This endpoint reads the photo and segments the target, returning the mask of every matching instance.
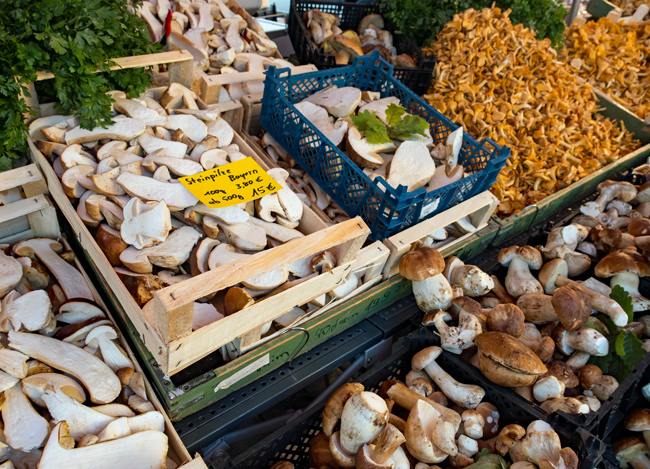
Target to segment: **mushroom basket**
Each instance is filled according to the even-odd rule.
[[[458,127],[416,95],[393,76],[393,68],[379,57],[376,51],[368,56],[356,57],[352,66],[292,76],[290,71],[271,68],[267,74],[260,124],[291,156],[298,164],[349,216],[361,216],[371,229],[371,239],[382,240],[489,189],[509,156],[509,147],[502,147],[488,139],[478,142],[464,132],[458,160],[469,176],[430,192],[422,188],[408,192],[404,184],[395,189],[381,176],[372,179],[295,108],[295,104],[317,91],[333,86],[350,87],[381,93],[381,97],[397,97],[407,112],[424,118],[428,123],[434,145],[445,141]]]
[[[20,263],[23,267],[23,272],[31,272],[37,276],[30,276],[26,273],[21,280],[28,279],[26,285],[22,285],[22,296],[15,291],[7,294],[2,301],[6,313],[11,309],[7,306],[12,302],[18,305],[21,298],[46,292],[36,287],[36,283],[51,279],[50,272],[56,280],[45,295],[52,294],[49,301],[51,308],[56,304],[58,309],[63,303],[58,302],[66,300],[66,296],[76,294],[84,294],[87,299],[72,298],[67,301],[69,312],[60,314],[77,314],[82,317],[84,305],[91,314],[101,314],[101,318],[96,317],[84,323],[87,327],[71,329],[78,339],[81,335],[82,329],[86,329],[87,334],[94,323],[97,334],[101,328],[105,332],[119,330],[110,312],[106,307],[102,299],[77,258],[73,253],[65,237],[61,233],[58,221],[56,208],[52,205],[47,195],[48,185],[35,164],[25,166],[0,173],[0,244],[6,246],[12,243],[15,248],[20,241],[26,248],[31,243],[41,240],[50,240],[53,246],[57,246],[62,251],[59,255],[53,250],[48,250],[44,255],[34,252],[25,254],[35,258],[23,257]],[[185,469],[207,469],[200,456],[191,457],[170,421],[167,417],[163,408],[145,377],[140,383],[136,396],[142,395],[142,411],[151,415],[159,413],[161,424],[164,419],[164,430],[167,437],[167,464],[169,468],[176,467],[181,467]],[[65,402],[65,395],[80,396],[70,391],[71,386],[82,391],[85,399],[85,392],[82,387],[70,378],[62,374],[55,374],[53,369],[35,360],[29,360],[25,366],[29,365],[30,370],[27,378],[23,380],[23,388],[30,397],[35,394],[31,391],[27,391],[32,384],[38,388],[37,378],[46,377],[61,386],[64,396],[58,396],[59,388],[55,388],[56,399],[64,399],[60,402]],[[57,440],[54,435],[47,440],[51,452],[59,451],[59,458],[65,453],[66,462],[47,462],[43,456],[38,467],[51,467],[64,465],[83,464],[78,458],[89,458],[82,462],[100,467],[101,463],[92,459],[108,455],[100,449],[102,443],[97,443],[96,452],[88,451],[85,456],[75,450],[66,451],[57,445],[53,445],[50,440]],[[117,350],[116,344],[110,338],[117,338],[119,346],[127,355],[121,357],[119,363],[127,364],[133,376],[144,377],[142,370],[138,362],[122,334],[118,333],[114,337],[109,334],[107,342],[103,342],[104,337],[96,339],[102,343],[94,345],[101,348],[106,343]],[[56,353],[45,354],[41,361],[52,360],[53,368],[59,368],[53,364],[66,353],[77,348],[72,343],[73,339],[69,336],[60,341],[55,338],[50,338],[35,332],[31,333],[11,331],[9,335],[16,333],[23,337],[37,338],[50,341],[49,343],[60,347]],[[41,450],[35,449],[29,453],[26,448],[23,452],[8,448],[4,434],[2,442],[2,456],[3,460],[8,458],[14,462],[16,467],[35,467],[34,455]],[[85,417],[76,416],[70,422],[70,426],[79,429],[82,424],[92,425],[96,422],[92,419],[103,418],[105,423],[115,419],[107,415],[104,415],[81,403],[80,397],[76,397],[77,400],[70,399],[76,406],[76,410],[87,413]],[[33,324],[34,312],[42,302],[32,299],[30,305],[31,309],[25,310],[32,314],[31,319],[21,326],[24,330],[27,324]],[[41,430],[32,416],[30,434],[35,435]],[[96,383],[106,387],[106,382],[110,382],[105,376],[101,377],[98,371]],[[114,403],[102,407],[118,409],[127,410],[125,405]],[[5,421],[3,430],[8,433],[10,415],[2,415]],[[60,418],[67,411],[63,409],[65,403],[59,410],[55,411],[50,408],[50,412],[62,412],[57,414]],[[3,277],[3,286],[6,287],[11,280],[8,274]],[[71,364],[59,364],[64,367],[70,366],[69,373],[78,373]],[[38,347],[27,354],[32,357],[40,354]],[[93,384],[89,382],[84,382],[92,397]],[[121,440],[112,440],[128,447],[130,443],[122,438]],[[121,375],[120,380],[127,379],[130,388],[133,380],[128,381],[127,374]],[[15,259],[5,255],[4,251],[0,251],[5,258],[4,266],[8,266],[6,259]],[[42,371],[31,370],[33,364],[40,366]],[[4,353],[19,353],[2,347]],[[1,467],[15,467],[10,463],[4,462]],[[58,285],[65,286],[65,278],[68,278],[68,284],[65,289]],[[126,402],[126,388],[123,388],[123,398]],[[78,280],[72,287],[70,281],[74,278]],[[83,381],[84,375],[75,375],[79,380]],[[115,452],[116,445],[106,446]],[[85,356],[85,352],[79,347],[79,353]],[[19,403],[30,405],[26,399]],[[105,358],[105,362],[113,364],[110,359]],[[25,417],[25,422],[30,422],[30,417]],[[76,293],[72,293],[68,288],[73,288]],[[82,449],[83,444],[79,443],[78,449]],[[47,314],[53,316],[51,309]],[[57,338],[66,336],[56,334]],[[124,415],[136,415],[132,412]],[[85,339],[90,342],[88,334]],[[57,314],[57,322],[61,323]],[[132,454],[135,459],[139,456]],[[77,324],[70,324],[69,328]],[[31,376],[31,383],[27,382]],[[33,373],[42,373],[37,376]],[[122,452],[123,456],[129,453]],[[106,370],[111,371],[107,365]],[[137,389],[134,383],[133,389]],[[11,421],[17,425],[20,423]],[[90,433],[87,437],[93,437]],[[15,406],[20,404],[16,401]],[[159,412],[148,412],[155,410]],[[96,435],[93,439],[97,441]]]
[[[288,30],[290,38],[300,64],[315,64],[320,70],[338,67],[334,54],[324,52],[322,48],[313,41],[303,20],[303,14],[312,9],[316,9],[322,12],[338,16],[341,20],[340,29],[357,31],[362,19],[368,15],[380,13],[379,2],[365,3],[340,2],[324,0],[317,1],[309,0],[292,0],[290,9]],[[418,68],[402,67],[394,68],[394,76],[405,85],[419,95],[427,91],[432,73],[435,66],[435,56],[425,56],[422,51],[409,35],[395,33],[393,37],[395,46],[398,54],[408,54],[415,62]]]
[[[267,467],[281,461],[289,461],[297,468],[311,468],[309,458],[310,442],[321,430],[321,416],[324,409],[321,405],[281,428],[233,459],[233,467],[242,468]],[[505,394],[496,386],[490,383],[478,382],[475,369],[470,365],[445,352],[435,360],[441,367],[462,383],[479,384],[485,391],[484,401],[495,405],[500,414],[499,423],[500,429],[513,422],[525,427],[534,420],[549,421],[544,413],[530,407],[525,407]],[[432,335],[423,331],[415,331],[397,341],[390,357],[378,363],[354,380],[364,386],[366,391],[378,392],[382,382],[395,379],[404,381],[407,374],[411,369],[411,359],[419,351],[433,344]],[[573,432],[555,425],[554,429],[559,436],[563,446],[568,446],[574,450],[580,461],[580,469],[591,469],[597,467],[605,447],[601,440],[582,428]],[[440,466],[447,467],[448,462],[444,461]]]

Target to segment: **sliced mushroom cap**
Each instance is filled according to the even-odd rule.
[[[13,290],[20,281],[23,275],[23,269],[19,261],[13,257],[7,255],[0,249],[0,298],[4,297],[9,292]]]
[[[193,247],[198,241],[201,235],[194,229],[187,225],[172,232],[165,241],[157,245],[149,247],[139,250],[133,247],[128,248],[120,254],[120,259],[122,263],[132,271],[140,273],[151,273],[154,265],[165,268],[177,267],[185,262],[189,257]]]
[[[144,123],[138,120],[130,118],[117,119],[117,120],[106,128],[98,127],[92,130],[88,130],[84,129],[79,126],[65,133],[65,141],[70,145],[78,143],[85,143],[94,141],[107,139],[127,141],[132,140],[143,134],[146,129]]]
[[[296,109],[302,113],[308,121],[309,121],[332,142],[335,146],[339,146],[343,140],[348,129],[348,125],[347,122],[343,121],[337,126],[333,125],[330,121],[328,113],[323,107],[314,104],[308,101],[306,101],[295,104]]]
[[[121,226],[120,233],[123,240],[127,243],[139,249],[155,245],[166,240],[168,235],[172,228],[170,212],[164,200],[153,204],[144,204],[136,196],[128,202],[123,211],[125,219]]]
[[[353,113],[361,101],[361,92],[358,88],[348,87],[337,88],[336,86],[333,86],[317,92],[308,97],[304,100],[323,107],[332,115],[336,117],[346,117]]]
[[[398,148],[392,160],[389,168],[387,181],[391,186],[396,187],[403,184],[407,186],[409,192],[425,186],[434,175],[436,169],[435,164],[429,153],[428,149],[424,143],[412,141],[404,141]]]
[[[350,127],[347,134],[346,146],[347,154],[353,162],[362,167],[372,169],[378,169],[383,163],[383,158],[377,153],[389,150],[396,148],[393,143],[379,144],[370,144],[365,137],[364,138],[356,127]]]
[[[178,211],[195,205],[199,200],[185,188],[182,184],[166,183],[160,182],[148,177],[135,175],[130,173],[124,173],[119,175],[116,181],[120,184],[129,195],[148,201],[159,201],[164,200],[171,211]]]
[[[43,399],[43,395],[47,389],[57,387],[64,393],[78,402],[83,403],[86,399],[86,394],[82,386],[74,379],[62,374],[50,372],[48,373],[37,373],[27,377],[22,380],[23,391],[29,398],[33,402],[37,405],[44,408],[48,406]]]

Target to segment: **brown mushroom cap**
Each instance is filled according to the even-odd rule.
[[[552,375],[565,384],[565,388],[568,389],[573,388],[579,385],[579,381],[578,377],[574,372],[571,367],[564,362],[559,360],[554,360],[546,364],[548,370],[546,375]]]
[[[494,383],[510,387],[528,386],[534,382],[538,376],[547,372],[547,368],[537,355],[519,340],[507,334],[499,332],[486,332],[475,337],[475,343],[478,347],[479,366],[484,375]]]
[[[636,187],[632,184],[625,181],[607,180],[600,183],[597,188],[601,192],[607,191],[611,191],[612,198],[615,198],[624,202],[628,202],[632,200],[636,196],[637,192]]]
[[[442,348],[435,346],[430,346],[420,351],[414,355],[411,362],[411,366],[412,370],[417,371],[423,370],[426,366],[437,358],[442,352]]]
[[[513,304],[501,304],[496,306],[487,314],[486,321],[486,326],[489,331],[493,331],[502,332],[514,337],[519,337],[524,331],[525,316],[519,307]]]
[[[364,55],[363,51],[361,47],[357,42],[350,38],[346,36],[341,35],[337,35],[327,39],[332,48],[338,52],[342,50],[350,54],[350,59],[358,56]]]
[[[650,430],[650,409],[643,408],[633,410],[626,418],[625,421],[625,426],[627,430],[634,431],[646,431]]]
[[[636,237],[642,236],[646,236],[650,235],[650,219],[646,218],[639,218],[631,221],[627,228],[628,232],[632,235]]]
[[[591,389],[603,376],[602,370],[596,365],[587,364],[579,370],[580,385],[582,389],[587,390]]]
[[[422,281],[428,278],[439,274],[443,272],[445,265],[443,256],[435,249],[428,247],[421,247],[405,254],[399,263],[399,270],[400,274],[409,280],[414,281]]]
[[[608,228],[602,229],[598,227],[594,227],[590,232],[590,237],[598,251],[607,252],[625,248],[626,247],[635,246],[634,237],[628,233],[622,233],[619,229]]]
[[[612,252],[603,258],[597,265],[595,269],[596,276],[601,277],[610,277],[619,273],[627,272],[636,273],[641,277],[650,276],[650,265],[644,260],[642,256],[629,250],[617,251]]]
[[[451,315],[454,320],[458,319],[458,317],[461,311],[464,311],[475,316],[479,316],[482,311],[481,304],[475,300],[469,297],[465,296],[461,296],[452,299],[451,305],[448,311]]]
[[[565,329],[569,331],[577,330],[583,326],[591,314],[591,302],[584,292],[579,288],[573,285],[569,285],[558,288],[553,292],[552,303],[556,314]]]
[[[501,249],[498,254],[498,262],[507,267],[513,259],[518,258],[526,262],[531,269],[537,270],[541,268],[543,263],[542,255],[539,250],[531,246],[511,246],[506,248]]]

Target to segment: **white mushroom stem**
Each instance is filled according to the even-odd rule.
[[[559,397],[563,395],[565,390],[565,384],[552,375],[540,379],[533,385],[533,397],[539,402],[543,402],[547,400]]]
[[[50,414],[55,422],[65,421],[70,425],[71,435],[76,441],[80,441],[83,436],[87,434],[97,434],[110,423],[116,419],[114,417],[98,412],[89,407],[85,406],[56,388],[55,390],[49,389],[43,394],[42,398],[46,405]]]
[[[613,289],[617,285],[621,286],[632,298],[633,311],[636,312],[644,311],[650,309],[650,301],[641,295],[638,289],[639,285],[639,277],[636,273],[630,272],[622,272],[615,275],[611,278],[610,285]]]
[[[86,344],[94,348],[99,348],[104,362],[115,372],[121,369],[126,368],[134,369],[133,363],[122,352],[111,339],[117,339],[117,333],[111,326],[99,326],[90,331],[86,337]]]
[[[167,436],[163,432],[153,431],[146,431],[115,440],[74,449],[74,445],[69,436],[67,423],[63,422],[58,424],[53,430],[48,441],[39,464],[39,469],[80,469],[101,463],[102,467],[135,468],[165,469],[168,446]]]
[[[99,404],[104,404],[112,402],[119,395],[121,388],[120,380],[106,364],[92,355],[73,345],[51,338],[35,334],[9,331],[9,343],[11,347],[29,356],[63,372],[70,374],[81,381],[89,392],[92,401]]]
[[[441,273],[420,281],[413,281],[412,286],[413,292],[417,303],[420,309],[426,313],[438,310],[446,310],[451,304],[453,297],[451,286],[442,273]]]
[[[520,258],[516,257],[511,261],[505,281],[505,286],[508,293],[515,297],[519,297],[527,293],[543,293],[543,289],[540,283],[531,273],[527,262]]]
[[[602,334],[594,329],[584,327],[576,331],[568,331],[564,339],[566,344],[573,349],[585,352],[593,356],[606,356],[609,350],[609,342]]]
[[[7,443],[16,450],[29,451],[33,449],[41,447],[49,432],[50,428],[48,422],[34,410],[27,398],[23,392],[19,382],[11,388],[7,389],[4,393],[5,400],[2,410],[2,419],[4,423],[4,433]]]
[[[444,370],[434,361],[431,361],[424,369],[427,373],[447,397],[459,406],[469,409],[474,409],[479,405],[485,394],[485,390],[478,386],[459,383]]]

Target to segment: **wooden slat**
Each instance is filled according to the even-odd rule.
[[[384,269],[384,276],[389,277],[397,274],[400,260],[410,249],[413,243],[420,240],[431,233],[447,226],[468,215],[477,231],[486,226],[490,217],[494,212],[499,202],[497,198],[488,191],[486,191],[471,198],[409,228],[383,241],[390,250],[391,254]],[[451,242],[442,248],[448,250],[474,233],[469,233]]]
[[[161,64],[170,64],[184,62],[191,64],[193,60],[192,55],[186,51],[171,51],[166,52],[151,54],[137,56],[123,57],[111,59],[116,64],[108,68],[111,70],[116,70],[151,66]],[[40,71],[37,75],[37,81],[55,78],[51,72]]]
[[[35,164],[31,164],[22,167],[0,173],[0,191],[8,190],[17,187],[22,187],[26,197],[31,197],[39,194],[43,194],[47,193],[47,184],[42,175]]]

